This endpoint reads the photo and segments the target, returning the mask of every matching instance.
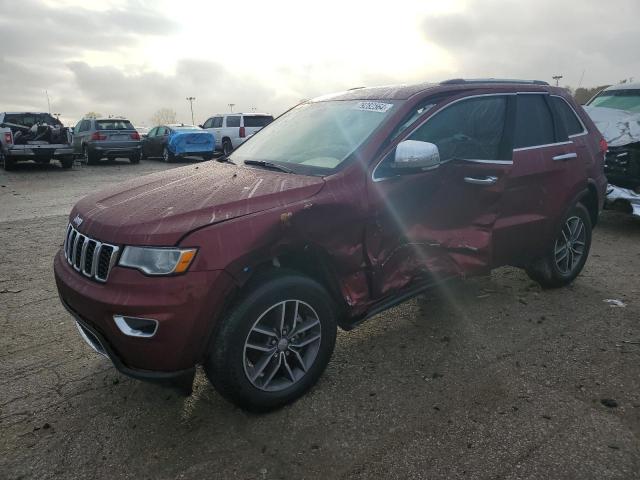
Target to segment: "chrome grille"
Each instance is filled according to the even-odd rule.
[[[119,247],[109,244],[100,242],[87,236],[82,234],[69,223],[67,230],[63,247],[64,255],[69,264],[77,271],[86,276],[101,282],[106,282],[110,272],[116,261]]]

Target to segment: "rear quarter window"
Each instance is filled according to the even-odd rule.
[[[585,129],[573,110],[565,100],[560,97],[552,96],[551,101],[561,122],[563,123],[565,130],[569,136],[583,133]]]
[[[539,94],[519,94],[517,101],[516,122],[514,148],[522,148],[546,145],[556,143],[555,134],[552,114],[545,100],[545,95]]]
[[[240,116],[228,116],[226,119],[226,126],[229,127],[240,127]]]
[[[244,116],[244,127],[263,127],[267,125],[274,120],[272,116],[263,116],[254,115],[250,116]]]

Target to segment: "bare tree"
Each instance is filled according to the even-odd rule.
[[[176,112],[169,108],[161,108],[154,113],[151,119],[153,125],[159,125],[177,123],[176,116]]]
[[[94,119],[102,116],[100,113],[92,111],[88,111],[83,117],[84,118],[89,118]]]

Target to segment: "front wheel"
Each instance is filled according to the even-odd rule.
[[[208,377],[216,389],[224,396],[241,407],[253,411],[268,411],[292,402],[301,396],[315,384],[327,365],[334,348],[337,329],[333,302],[324,288],[312,279],[293,273],[276,273],[266,277],[254,286],[223,319],[219,330],[212,343],[205,368]]]
[[[592,234],[592,228],[591,219],[588,211],[582,204],[578,203],[571,210],[564,220],[561,230],[545,255],[526,268],[526,272],[531,279],[538,282],[543,288],[557,288],[570,284],[581,272],[586,262],[590,249]]]

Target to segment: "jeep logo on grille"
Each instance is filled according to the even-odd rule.
[[[74,226],[79,227],[83,221],[83,219],[78,215],[76,215],[74,219],[71,221],[76,225]]]

